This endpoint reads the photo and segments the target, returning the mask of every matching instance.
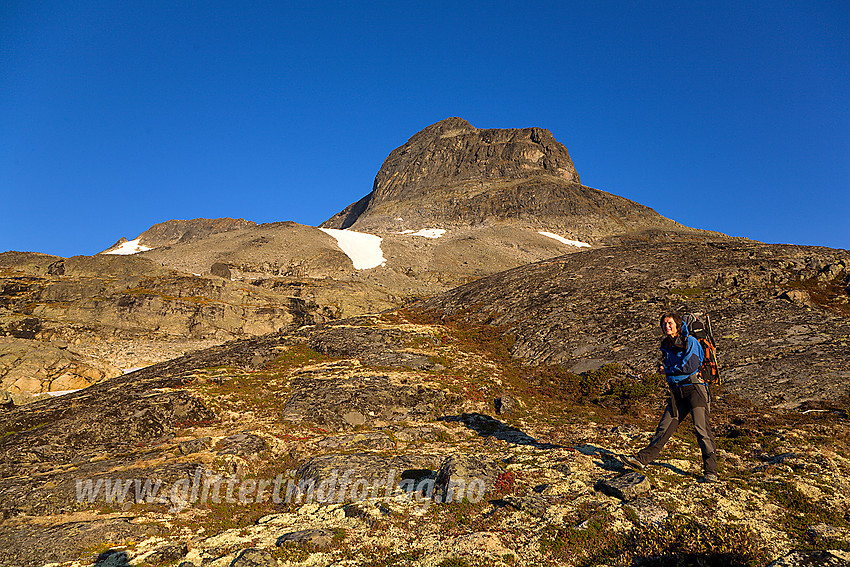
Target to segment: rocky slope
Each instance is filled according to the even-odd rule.
[[[646,444],[665,393],[657,375],[636,373],[624,363],[575,376],[556,366],[521,364],[507,354],[511,344],[497,328],[418,308],[233,342],[96,384],[78,392],[0,413],[1,565],[363,565],[628,565],[634,562],[762,565],[782,556],[798,565],[817,557],[846,562],[850,548],[850,434],[846,402],[820,406],[820,411],[777,411],[721,389],[716,392],[714,419],[720,453],[721,482],[705,486],[694,481],[702,466],[690,432],[674,436],[658,464],[639,474],[625,470],[616,458]]]
[[[423,307],[458,314],[501,327],[513,337],[512,354],[530,363],[557,363],[580,373],[610,363],[624,364],[637,373],[646,373],[656,365],[654,344],[662,335],[653,323],[667,310],[710,313],[718,336],[720,363],[728,377],[726,389],[744,398],[780,407],[794,408],[809,402],[840,399],[850,393],[850,309],[847,290],[850,285],[850,255],[847,251],[813,247],[723,241],[694,244],[623,245],[582,252],[510,270],[471,283],[423,302]]]
[[[135,251],[165,266],[196,274],[212,273],[239,280],[278,286],[293,278],[332,280],[354,285],[374,301],[387,301],[396,306],[417,298],[433,295],[479,277],[598,244],[616,242],[628,238],[658,237],[670,241],[717,239],[724,236],[686,228],[637,203],[583,185],[565,147],[542,128],[480,130],[459,118],[449,118],[422,130],[390,154],[376,176],[372,193],[322,225],[326,229],[349,229],[379,236],[384,262],[378,267],[361,268],[329,232],[287,221],[260,225],[239,219],[201,219],[163,222],[140,235],[126,251]],[[345,317],[355,310],[343,309]]]
[[[479,130],[457,117],[427,127],[389,155],[376,177],[373,192],[359,205],[327,222],[322,229],[286,222],[259,225],[239,218],[178,220],[157,224],[130,242],[122,238],[107,254],[132,253],[164,267],[194,275],[182,279],[146,268],[146,285],[159,299],[138,293],[132,308],[136,321],[128,321],[128,311],[111,300],[79,304],[88,283],[80,281],[75,301],[69,304],[59,296],[51,305],[39,307],[45,319],[86,326],[93,320],[112,328],[136,327],[135,340],[149,341],[143,330],[202,339],[220,339],[268,330],[271,307],[300,312],[312,320],[346,317],[397,307],[497,272],[589,247],[631,240],[694,241],[723,238],[716,234],[687,229],[634,202],[580,185],[580,179],[565,147],[542,128]],[[73,341],[82,340],[81,354],[100,358],[105,365],[138,366],[152,362],[150,357],[120,355],[152,350],[143,345],[104,349],[75,331]],[[375,236],[377,254],[383,261],[363,267],[343,244],[333,227],[363,230]],[[234,296],[220,297],[220,290],[229,288],[208,274],[249,285],[250,292],[264,296],[264,311],[197,308],[201,304],[220,306],[239,301]],[[159,308],[158,303],[168,296],[181,297],[180,287],[192,287],[196,305]],[[13,326],[41,320],[16,307]],[[211,322],[229,318],[238,312],[245,324]],[[66,289],[74,275],[70,272],[61,275]],[[154,308],[157,316],[140,316]],[[186,351],[170,347],[168,355]],[[10,335],[27,339],[16,330]],[[22,306],[25,293],[15,303]]]

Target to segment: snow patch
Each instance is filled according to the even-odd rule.
[[[378,236],[354,231],[324,228],[318,228],[322,231],[336,239],[338,246],[351,260],[355,269],[361,270],[384,266],[386,262],[381,247],[382,238]]]
[[[125,255],[130,255],[145,251],[152,250],[152,248],[140,244],[140,238],[123,243],[117,248],[110,251],[104,252],[104,254]]]
[[[573,240],[569,240],[557,234],[545,231],[538,231],[538,233],[544,236],[551,238],[568,245],[578,247],[591,247],[591,245],[587,243],[582,242]]]
[[[57,391],[53,391],[45,392],[52,397],[56,397],[79,391],[78,389],[72,389],[74,390]]]
[[[415,232],[411,229],[409,229],[404,231],[397,233],[406,235],[417,236],[434,239],[442,237],[446,233],[446,229],[421,229]]]

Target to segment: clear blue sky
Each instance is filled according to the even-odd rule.
[[[461,116],[478,128],[545,127],[567,146],[584,184],[632,199],[684,224],[767,241],[850,248],[850,3],[845,0],[797,2],[443,2],[121,1],[0,1],[0,250],[37,251],[65,256],[97,253],[123,236],[132,239],[152,225],[172,218],[239,217],[261,222],[292,220],[314,226],[368,193],[385,156],[419,130],[448,116]]]

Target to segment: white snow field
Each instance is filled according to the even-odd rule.
[[[382,238],[378,236],[354,231],[324,228],[318,228],[336,239],[338,246],[351,260],[356,270],[369,269],[385,265],[386,261],[381,248]]]
[[[399,233],[398,234],[414,236],[419,236],[434,239],[442,237],[446,233],[446,229],[435,229],[421,229],[415,232],[411,229],[406,230]]]
[[[123,243],[117,249],[106,252],[104,254],[127,255],[131,255],[153,249],[151,248],[140,244],[140,238],[137,239]]]
[[[545,231],[538,231],[538,233],[542,235],[559,241],[563,243],[571,246],[580,247],[591,247],[591,245],[587,243],[582,242],[573,240],[569,240],[557,234]]]

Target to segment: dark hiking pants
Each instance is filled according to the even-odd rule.
[[[706,386],[702,384],[684,386],[680,388],[673,388],[673,395],[667,405],[654,435],[648,446],[636,454],[636,458],[644,465],[648,464],[657,458],[665,444],[677,429],[680,423],[690,414],[694,424],[694,432],[702,454],[705,474],[716,474],[717,469],[714,437],[709,424],[710,410],[710,394]],[[673,406],[675,400],[677,411],[674,415]]]

